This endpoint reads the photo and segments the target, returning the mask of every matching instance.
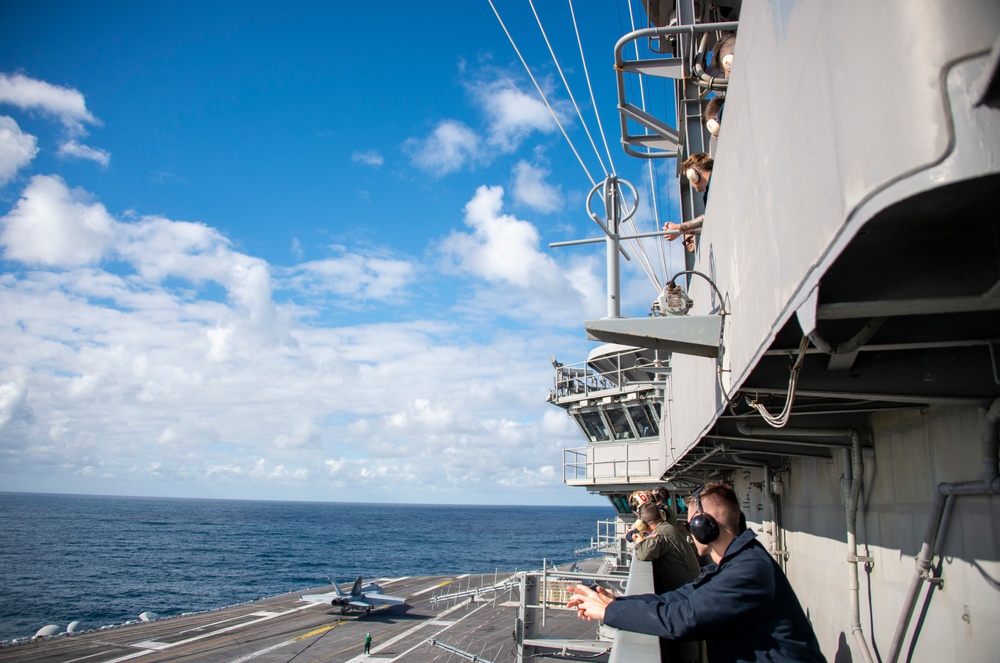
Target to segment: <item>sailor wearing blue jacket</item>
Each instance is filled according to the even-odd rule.
[[[569,588],[574,595],[568,604],[582,619],[602,619],[605,624],[621,629],[649,634],[673,640],[706,640],[709,662],[774,661],[825,662],[814,633],[789,583],[777,564],[749,530],[739,533],[739,503],[731,487],[724,484],[710,484],[690,498],[689,525],[699,555],[709,554],[713,560],[695,581],[668,593],[615,597],[601,587],[596,591],[582,585]]]

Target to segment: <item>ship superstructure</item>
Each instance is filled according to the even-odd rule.
[[[654,306],[653,316],[586,321],[591,338],[607,342],[578,367],[558,366],[551,401],[567,410],[586,436],[586,445],[564,451],[564,482],[607,496],[626,520],[628,493],[663,484],[678,499],[708,480],[732,482],[750,525],[788,574],[829,660],[994,660],[1000,647],[1000,541],[998,452],[1000,394],[1000,4],[983,0],[948,2],[724,2],[646,2],[650,26],[623,36],[615,49],[623,145],[629,155],[642,159],[684,159],[699,151],[714,156],[710,195],[704,199],[677,168],[681,221],[705,218],[685,268],[664,291],[685,306]],[[650,78],[673,84],[675,116],[664,118],[634,94]],[[729,80],[709,63],[714,49],[730,32],[737,37]],[[702,111],[712,97],[725,99],[718,139],[702,123]]]

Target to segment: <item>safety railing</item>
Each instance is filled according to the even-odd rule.
[[[590,485],[602,483],[628,483],[635,480],[647,480],[658,477],[664,461],[659,441],[649,442],[633,442],[611,443],[580,448],[568,448],[563,450],[563,481],[568,485]]]
[[[695,53],[689,44],[680,57],[654,58],[627,60],[624,55],[626,47],[640,40],[671,35],[689,36],[709,32],[735,31],[738,26],[737,21],[647,28],[631,32],[622,37],[615,46],[615,65],[623,147],[629,155],[643,159],[677,157],[680,144],[684,143],[680,128],[671,126],[662,119],[629,102],[626,93],[628,89],[625,78],[626,74],[639,74],[663,77],[679,80],[690,79],[695,68]],[[645,134],[630,133],[629,120],[648,130]]]
[[[591,539],[590,547],[582,549],[575,550],[573,554],[580,555],[594,553],[604,555],[613,555],[617,556],[622,539],[624,528],[621,521],[615,520],[609,521],[597,521],[597,536]]]
[[[617,384],[605,376],[591,369],[585,361],[568,365],[559,364],[555,368],[555,384],[551,394],[550,400],[561,398],[566,396],[587,395],[593,392],[614,389]]]
[[[582,395],[640,385],[652,385],[655,377],[662,379],[665,374],[665,366],[653,366],[648,358],[640,356],[649,353],[648,349],[633,349],[600,358],[601,363],[609,365],[607,369],[600,371],[593,369],[589,360],[568,364],[554,361],[555,375],[554,385],[549,400],[554,401],[562,397]]]

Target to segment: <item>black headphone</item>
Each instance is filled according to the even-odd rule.
[[[688,528],[695,540],[704,545],[707,545],[716,540],[720,534],[720,526],[713,516],[703,511],[700,499],[700,494],[706,486],[702,486],[693,493],[696,508],[698,513],[688,521]]]

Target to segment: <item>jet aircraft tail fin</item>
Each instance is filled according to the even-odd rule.
[[[351,596],[354,597],[360,596],[362,593],[361,589],[362,587],[362,576],[359,575],[356,580],[352,588],[351,592]]]

